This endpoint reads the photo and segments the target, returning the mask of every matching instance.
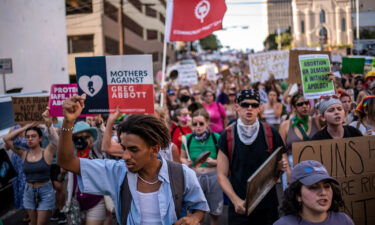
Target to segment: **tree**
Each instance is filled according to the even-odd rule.
[[[277,50],[278,48],[278,43],[281,42],[281,45],[282,49],[289,49],[291,48],[292,38],[293,40],[290,30],[287,30],[287,31],[280,34],[280,39],[277,34],[269,34],[263,43],[266,50]]]
[[[202,49],[207,50],[213,50],[211,51],[217,50],[221,48],[222,48],[222,46],[216,35],[212,34],[208,36],[199,40],[199,43],[202,48]]]

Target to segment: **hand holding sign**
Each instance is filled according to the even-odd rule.
[[[66,121],[73,122],[81,113],[84,107],[84,102],[86,98],[86,94],[84,94],[80,96],[74,96],[66,100],[63,104],[63,112],[64,118]]]

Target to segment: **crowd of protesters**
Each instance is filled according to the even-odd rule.
[[[313,100],[305,98],[299,85],[277,80],[271,75],[268,81],[251,84],[246,76],[234,75],[222,76],[216,81],[210,81],[200,78],[198,86],[182,87],[171,81],[160,92],[166,104],[162,106],[155,104],[155,115],[123,115],[118,108],[113,114],[88,117],[79,117],[84,106],[85,95],[72,97],[63,103],[64,118],[60,122],[49,116],[48,108],[43,114],[44,124],[33,123],[15,126],[3,139],[5,149],[15,152],[10,158],[19,176],[13,181],[15,208],[27,210],[25,222],[34,225],[45,225],[51,219],[59,223],[96,225],[103,224],[199,224],[207,213],[211,225],[219,224],[224,205],[228,203],[228,224],[323,224],[354,224],[350,217],[338,211],[343,204],[337,181],[331,177],[320,163],[315,161],[305,161],[292,168],[292,143],[312,140],[337,139],[375,134],[375,71],[364,74],[343,75],[341,79],[327,74],[335,83],[336,95],[326,96]],[[278,147],[282,147],[282,157],[278,165],[283,174],[280,183],[269,192],[249,216],[245,215],[246,181]],[[155,103],[160,100],[156,94]]]

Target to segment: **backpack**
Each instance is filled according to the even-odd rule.
[[[226,131],[226,136],[228,155],[229,163],[231,163],[232,159],[233,152],[234,148],[234,137],[234,130],[236,126],[236,123],[229,126],[225,129]],[[272,130],[269,124],[265,122],[261,122],[263,126],[263,130],[265,135],[265,141],[267,145],[267,150],[265,150],[269,153],[271,153],[274,151],[273,140],[273,135]]]
[[[184,189],[185,185],[183,169],[181,164],[170,161],[167,160],[168,171],[173,200],[175,207],[175,212],[178,219],[180,218],[181,214],[182,205]],[[131,206],[132,196],[129,187],[128,182],[127,175],[126,175],[120,190],[121,200],[121,224],[126,225],[128,216]]]
[[[192,142],[193,136],[191,133],[187,139],[187,144],[186,148],[187,147],[186,151],[189,151],[191,142]],[[212,136],[212,137],[216,150],[218,150],[217,146],[217,142],[218,142],[216,137],[214,133],[212,132],[211,131],[210,136]]]

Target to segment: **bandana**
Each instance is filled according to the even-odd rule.
[[[258,134],[260,125],[258,119],[251,125],[244,125],[240,118],[237,121],[237,132],[241,141],[246,145],[251,145],[255,140]]]
[[[260,96],[258,91],[252,89],[248,89],[246,90],[242,90],[238,96],[237,97],[237,103],[239,103],[247,99],[250,99],[255,100],[259,102],[260,102]]]
[[[321,115],[325,114],[324,113],[331,105],[338,104],[342,105],[341,101],[339,99],[333,98],[328,99],[330,100],[321,99],[321,101],[317,104],[317,108],[318,108]]]
[[[205,130],[202,134],[198,134],[195,132],[193,132],[193,137],[194,135],[195,139],[201,142],[205,141],[209,138],[210,134],[210,132],[207,128],[206,131]]]
[[[308,129],[309,116],[308,118],[308,116],[304,118],[301,118],[297,116],[295,116],[293,120],[292,127],[295,127],[299,125],[297,124],[302,124],[302,125],[304,128],[306,132]]]

